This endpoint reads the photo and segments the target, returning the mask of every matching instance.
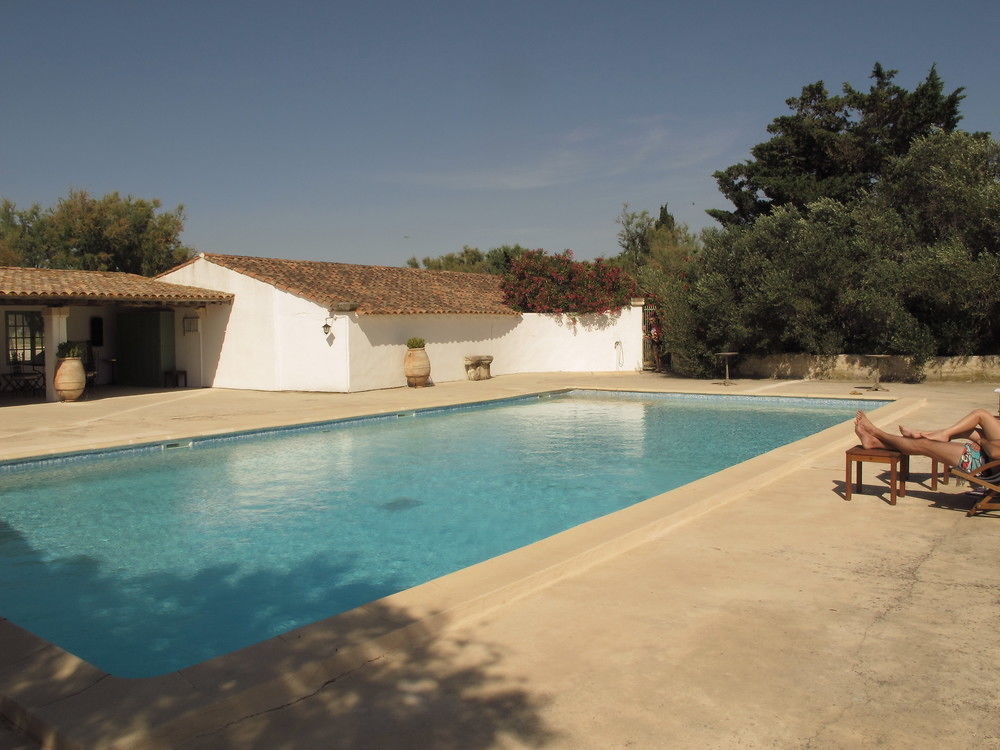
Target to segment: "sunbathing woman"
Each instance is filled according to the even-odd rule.
[[[974,472],[993,457],[1000,457],[1000,420],[983,410],[976,410],[949,428],[924,432],[899,428],[904,434],[900,436],[890,434],[876,427],[862,410],[858,412],[855,421],[855,430],[864,448],[891,448],[909,455],[924,455],[938,460],[967,472]],[[949,441],[954,437],[964,437],[976,441],[972,443],[954,443]]]

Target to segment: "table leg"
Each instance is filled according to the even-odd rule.
[[[849,455],[846,458],[845,489],[845,500],[850,502],[852,494],[852,461]]]

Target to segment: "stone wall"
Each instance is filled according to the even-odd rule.
[[[739,358],[732,368],[738,376],[754,378],[791,378],[845,380],[871,379],[873,373],[873,360],[861,355],[828,355],[782,354],[783,355],[751,356]],[[882,380],[904,382],[935,381],[1000,382],[1000,355],[990,356],[942,357],[931,358],[920,368],[914,368],[908,358],[894,356],[881,361]]]

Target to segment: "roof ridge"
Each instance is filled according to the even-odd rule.
[[[266,256],[253,256],[223,253],[206,252],[198,254],[210,260],[214,257],[244,259],[255,261],[271,261],[279,263],[300,263],[313,265],[349,267],[371,269],[383,269],[393,271],[400,271],[439,274],[456,274],[492,277],[497,275],[484,272],[437,269],[414,268],[406,266],[398,266],[374,264],[352,263],[337,261],[303,259],[281,258]],[[174,268],[179,268],[190,262],[190,260]]]
[[[355,305],[358,314],[405,314],[428,313],[516,315],[515,311],[504,302],[500,277],[493,274],[342,263],[338,262],[235,255],[219,253],[203,253],[198,256],[206,261],[329,309],[344,303]]]

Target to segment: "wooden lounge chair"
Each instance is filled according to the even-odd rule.
[[[967,512],[967,516],[990,510],[1000,510],[1000,460],[994,460],[984,464],[974,472],[968,473],[953,467],[949,470],[951,474],[985,490],[984,496]]]

